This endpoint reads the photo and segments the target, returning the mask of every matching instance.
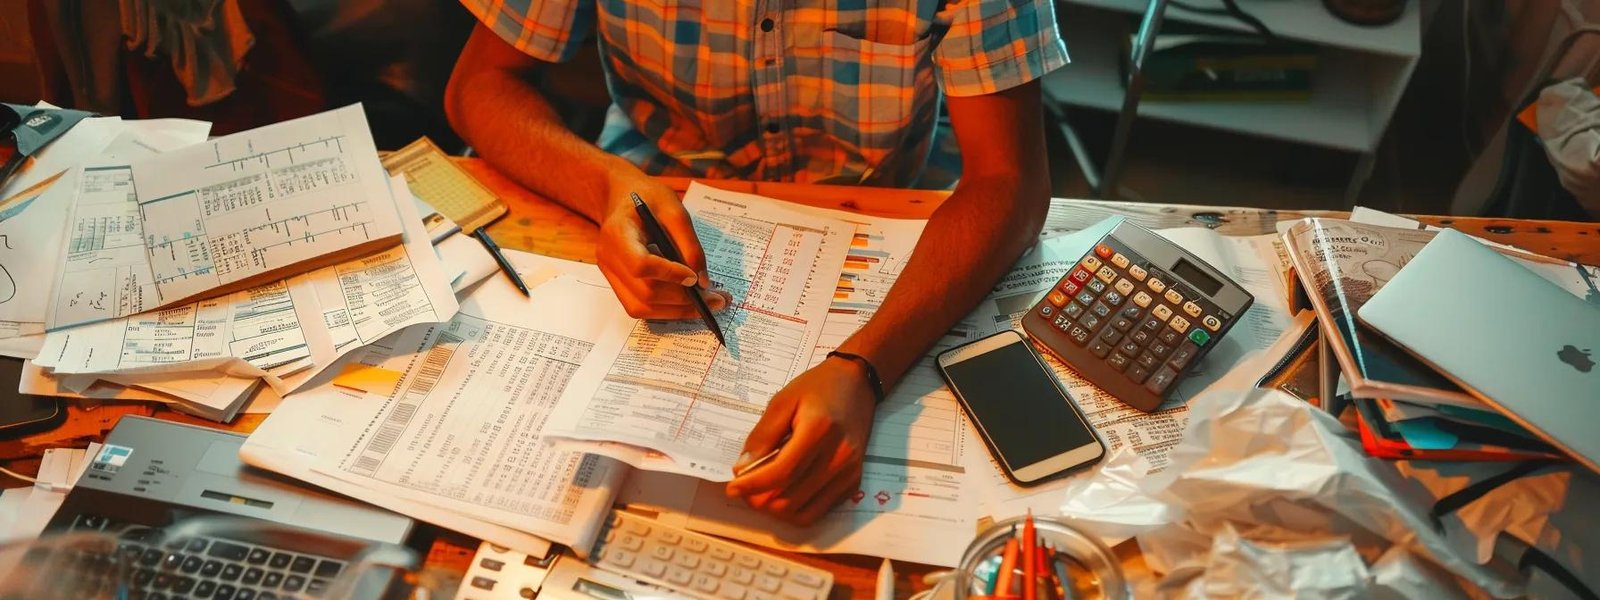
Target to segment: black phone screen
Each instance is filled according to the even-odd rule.
[[[1095,442],[1095,437],[1081,419],[1071,401],[1057,386],[1051,373],[1047,372],[1024,341],[1019,341],[944,367],[949,380],[1006,464],[1014,470]]]

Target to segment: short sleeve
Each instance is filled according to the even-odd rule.
[[[1058,30],[1052,0],[953,0],[938,16],[950,25],[934,52],[934,59],[940,71],[943,90],[946,95],[956,97],[991,94],[1027,83],[1067,64],[1069,60],[1066,48]]]
[[[594,0],[461,0],[464,6],[484,24],[505,41],[531,57],[546,62],[564,62],[575,56],[582,42],[590,38],[594,30],[596,11]]]

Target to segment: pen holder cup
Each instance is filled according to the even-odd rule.
[[[1045,516],[1035,516],[1034,521],[1039,543],[1054,545],[1056,552],[1056,561],[1048,564],[1053,573],[1059,573],[1057,565],[1067,573],[1061,584],[1066,590],[1051,588],[1037,595],[1038,600],[1122,600],[1128,597],[1124,577],[1117,558],[1103,543],[1060,520]],[[1020,541],[1024,518],[1018,517],[997,522],[983,531],[968,545],[953,578],[946,583],[954,584],[953,600],[965,600],[971,597],[986,597],[1022,596],[1020,592],[989,589],[991,580],[998,576],[1006,541],[1014,536]],[[1019,582],[1023,580],[1023,570],[1019,560],[1013,571],[1013,578]]]

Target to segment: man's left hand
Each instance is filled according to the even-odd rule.
[[[872,425],[875,401],[861,367],[850,361],[831,357],[797,377],[775,395],[764,414],[747,439],[736,470],[781,446],[780,452],[771,460],[730,481],[726,489],[728,496],[740,498],[753,507],[798,524],[809,525],[858,488],[862,472],[862,460]]]

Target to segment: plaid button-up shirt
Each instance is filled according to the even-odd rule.
[[[1067,51],[1058,32],[1051,0],[463,0],[464,5],[500,37],[531,57],[548,62],[566,61],[596,32],[613,103],[598,145],[655,174],[778,181],[851,183],[892,186],[948,187],[959,174],[959,161],[948,127],[937,124],[941,96],[984,95],[1021,85],[1067,63]]]

